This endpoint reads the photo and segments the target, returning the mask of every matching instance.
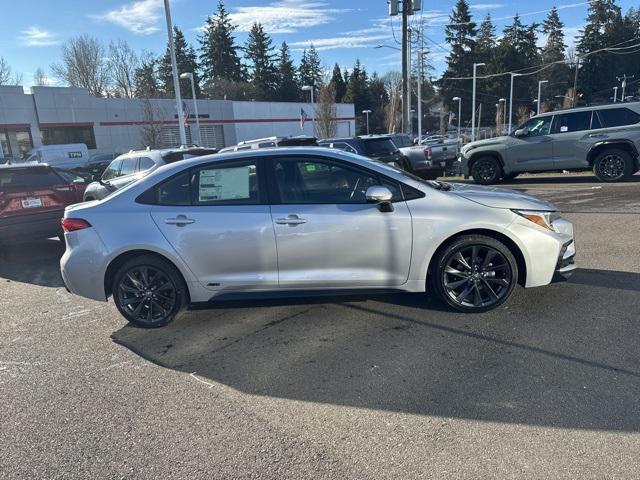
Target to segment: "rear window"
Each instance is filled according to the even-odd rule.
[[[599,116],[601,125],[604,128],[622,126],[636,124],[640,121],[640,115],[627,108],[613,108],[609,109],[605,109],[597,111],[597,115]]]
[[[583,112],[575,112],[556,115],[555,120],[554,133],[569,133],[571,132],[589,130],[591,123],[591,111],[587,111]]]
[[[382,138],[380,139],[369,139],[364,141],[364,148],[366,156],[380,156],[389,155],[395,152],[397,148],[393,142],[390,139]]]
[[[52,170],[47,168],[18,168],[14,169],[4,169],[0,170],[0,192],[27,190],[46,188],[65,183],[63,179]]]

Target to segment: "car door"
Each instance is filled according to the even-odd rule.
[[[512,136],[508,137],[508,147],[505,151],[506,159],[511,171],[539,171],[553,169],[554,165],[552,140],[554,140],[550,134],[553,116],[547,115],[548,116],[535,117],[530,119],[520,127],[516,131]]]
[[[277,289],[277,262],[275,238],[262,172],[257,161],[252,159],[234,161],[214,162],[179,173],[159,185],[156,189],[151,214],[156,225],[201,283],[206,287],[215,290]]]
[[[558,169],[567,169],[588,167],[587,157],[587,153],[594,140],[590,131],[592,120],[592,111],[582,111],[578,112],[572,112],[562,113],[555,115],[551,133],[553,140],[554,166]]]
[[[281,288],[335,288],[394,287],[405,283],[408,277],[412,246],[412,229],[411,216],[398,184],[370,170],[345,162],[321,156],[291,155],[268,159],[272,202],[271,213],[275,232],[278,256],[279,284]],[[377,205],[366,202],[365,193],[368,187],[374,185],[384,185],[394,193],[393,211],[386,212]]]

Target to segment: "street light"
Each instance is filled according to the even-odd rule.
[[[458,103],[458,122],[457,137],[458,149],[460,145],[461,131],[461,97],[453,97],[452,101],[457,101]]]
[[[311,85],[306,85],[301,87],[302,92],[303,91],[308,91],[310,92],[310,96],[311,106],[313,110],[314,108],[314,87]],[[312,116],[311,121],[313,125],[315,115],[312,111]]]
[[[525,75],[511,72],[510,93],[509,119],[509,122],[508,133],[511,134],[512,128],[513,101],[514,78],[515,77]]]
[[[197,129],[198,133],[197,137],[198,141],[198,145],[202,146],[201,134],[197,101],[196,96],[194,76],[192,72],[185,72],[180,75],[180,79],[189,79],[191,83],[193,103],[194,105],[194,113],[195,113]]]
[[[486,63],[473,63],[473,76],[472,99],[472,125],[471,140],[474,141],[475,139],[475,116],[476,94],[476,80],[477,70],[476,72],[478,66],[484,66]]]
[[[540,80],[538,83],[538,89],[537,108],[537,113],[535,114],[539,115],[540,114],[541,100],[541,92],[542,84],[547,83],[548,83],[548,80]]]
[[[182,101],[181,97],[177,66],[173,36],[173,32],[170,9],[169,0],[164,0],[164,6],[168,35],[168,39],[172,68],[172,72],[175,95],[177,112],[178,112],[178,122],[181,145],[187,145],[185,128],[182,120],[184,115],[182,108]]]
[[[362,113],[366,115],[366,130],[368,136],[369,134],[369,114],[373,112],[372,111],[368,109],[367,110],[363,110]]]
[[[616,87],[613,87],[614,93],[613,99],[613,103],[617,103],[617,96],[618,86],[614,86]]]
[[[503,110],[502,117],[503,127],[506,122],[506,99],[504,98],[500,98],[499,100],[499,104],[502,104]],[[502,129],[501,132],[502,134],[504,131],[504,129]]]
[[[381,44],[377,45],[374,48],[378,49],[383,48],[388,48],[393,49],[399,51],[401,51],[401,48],[389,45]]]

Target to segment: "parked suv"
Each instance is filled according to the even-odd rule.
[[[216,149],[196,147],[159,150],[151,150],[131,151],[118,157],[112,161],[102,174],[100,179],[89,184],[84,193],[83,201],[101,200],[114,191],[140,179],[163,165],[188,158],[216,153]]]
[[[543,114],[531,118],[510,135],[469,143],[460,150],[463,174],[467,177],[472,176],[477,184],[492,184],[501,180],[515,178],[519,173],[567,170],[592,170],[599,180],[605,182],[621,181],[633,175],[640,167],[638,160],[638,149],[640,145],[640,102],[561,110]]]
[[[317,141],[320,146],[342,150],[351,153],[357,154],[399,167],[408,171],[410,171],[409,162],[390,138],[385,135],[365,135],[367,136],[324,139]]]

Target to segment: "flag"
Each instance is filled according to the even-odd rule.
[[[300,128],[303,129],[304,127],[305,121],[309,119],[309,117],[304,110],[304,109],[301,108],[300,115]]]

